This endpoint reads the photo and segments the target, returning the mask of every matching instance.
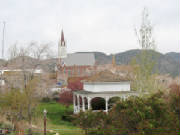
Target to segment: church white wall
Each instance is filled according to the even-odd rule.
[[[101,82],[97,83],[97,82],[95,83],[84,83],[84,89],[85,91],[96,92],[105,92],[112,91],[110,92],[115,91],[130,91],[130,82]]]

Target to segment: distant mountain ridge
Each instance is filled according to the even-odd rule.
[[[171,52],[164,54],[154,51],[150,50],[147,52],[152,53],[153,53],[153,56],[158,56],[158,61],[157,59],[159,73],[164,74],[169,74],[174,77],[179,75],[180,73],[180,53],[172,52]],[[116,64],[120,65],[123,64],[128,64],[131,62],[132,58],[136,57],[136,55],[140,53],[141,50],[137,49],[133,49],[135,50],[129,50],[124,52],[116,53],[115,56]],[[79,53],[94,53],[95,55],[96,64],[98,65],[107,64],[111,64],[112,62],[112,54],[110,55],[108,55],[102,52],[76,52]],[[56,65],[57,59],[58,58],[53,58],[49,59],[42,60],[41,59],[39,68],[41,68],[45,70],[50,72],[54,71]],[[22,58],[17,59],[17,58],[7,61],[3,60],[0,60],[0,64],[1,66],[10,67],[8,66],[14,67],[14,65],[18,65],[15,63],[19,63],[18,64],[19,67],[22,60],[20,59]],[[34,64],[39,63],[38,60],[37,60],[33,58],[28,58],[28,57],[26,58],[27,64],[26,66]],[[18,68],[17,66],[16,68]]]
[[[158,67],[159,73],[164,74],[170,74],[172,76],[178,76],[180,72],[180,53],[172,52],[170,52],[165,54],[159,53],[161,52],[151,51],[150,50],[147,52],[151,53],[149,52],[153,53],[154,56],[157,56],[158,60],[157,59],[158,65]],[[123,64],[129,64],[131,62],[132,58],[136,57],[140,52],[140,50],[138,49],[133,49],[135,50],[130,50],[123,52],[115,54],[115,58],[116,62],[118,65]],[[112,55],[106,55],[105,53],[99,52],[93,52],[95,53],[95,57],[97,64],[108,64],[112,63]]]
[[[170,57],[180,64],[180,53],[174,52],[168,52],[170,53],[166,53],[165,56]]]

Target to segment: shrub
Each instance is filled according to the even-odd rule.
[[[73,120],[73,116],[72,118],[73,112],[72,110],[65,110],[64,114],[62,116],[62,120],[70,122],[74,121]]]
[[[178,84],[173,84],[171,85],[170,86],[169,100],[169,104],[170,108],[176,117],[174,119],[174,123],[177,123],[178,126],[175,128],[179,129],[180,132],[180,85]]]
[[[80,82],[88,77],[70,77],[72,78],[68,78],[68,88],[72,90],[83,90],[83,84],[84,83]]]
[[[82,80],[86,78],[87,77],[72,77],[68,78],[68,86],[67,86],[69,90],[66,90],[60,93],[59,96],[59,103],[61,103],[67,106],[67,107],[73,103],[73,93],[71,93],[75,90],[83,90],[83,83],[80,81]]]
[[[174,133],[174,125],[172,113],[170,112],[169,107],[163,98],[163,92],[159,92],[155,94],[148,98],[132,97],[126,101],[121,101],[118,103],[116,105],[112,110],[110,114],[113,120],[113,126],[118,129],[122,129],[122,130],[115,132],[118,134],[122,133],[129,134],[133,133],[136,134],[143,134],[147,135],[152,134],[170,134]]]
[[[50,102],[52,100],[48,97],[43,97],[41,101],[45,103]]]
[[[80,112],[79,114],[75,115],[74,116],[74,120],[73,122],[84,130],[86,135],[90,135],[95,134],[97,135],[103,131],[104,131],[105,128],[104,123],[108,117],[107,118],[106,113],[102,112],[103,111],[94,113],[92,111],[88,111],[86,112]]]
[[[171,108],[171,102],[168,103],[164,98],[164,94],[161,92],[157,92],[157,93],[145,98],[146,97],[131,97],[125,101],[121,100],[115,104],[108,114],[107,116],[104,112],[95,113],[90,111],[85,113],[81,112],[77,115],[75,116],[76,118],[75,123],[85,130],[86,134],[91,135],[91,134],[98,135],[151,135],[155,135],[153,134],[160,135],[170,135],[179,134],[178,129],[179,131],[180,124],[177,120],[177,117]]]
[[[52,96],[52,100],[56,101],[56,103],[59,99],[59,91],[58,93],[57,91],[53,93]]]
[[[59,103],[66,105],[66,107],[67,107],[73,103],[73,95],[71,90],[67,90],[65,91],[60,93],[59,96]]]

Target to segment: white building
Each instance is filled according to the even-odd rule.
[[[0,86],[4,86],[5,84],[5,80],[4,79],[0,79]]]
[[[37,75],[42,74],[44,72],[43,69],[39,68],[33,69],[24,69],[26,70],[18,69],[14,69],[8,68],[10,69],[7,68],[3,68],[5,69],[0,69],[0,86],[4,86],[5,85],[7,81],[4,81],[8,79],[4,76],[4,75],[9,72],[10,73],[14,73],[12,72],[16,73],[14,72],[18,73],[16,72],[20,73],[23,73],[25,71],[26,72],[33,73]]]
[[[130,90],[130,82],[128,81],[123,81],[121,82],[84,82],[84,90],[77,91],[73,92],[73,97],[74,113],[78,113],[82,110],[83,111],[90,110],[91,108],[92,100],[97,97],[103,98],[105,101],[105,112],[108,112],[108,103],[111,98],[115,97],[119,97],[123,99],[125,99],[129,97],[130,96],[138,96],[138,93]],[[81,98],[81,103],[80,101]],[[85,103],[86,102],[88,103]]]

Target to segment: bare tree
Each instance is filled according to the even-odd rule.
[[[155,49],[155,41],[153,35],[153,27],[149,18],[149,14],[147,8],[144,8],[144,9],[142,13],[142,20],[141,25],[139,29],[135,28],[135,33],[137,37],[139,45],[140,45],[142,49]]]
[[[45,84],[48,80],[43,78],[44,76],[41,74],[36,74],[36,70],[41,66],[42,66],[42,60],[50,57],[50,49],[49,44],[37,44],[36,42],[32,42],[26,47],[22,47],[18,48],[16,43],[10,50],[10,61],[8,65],[12,70],[12,71],[5,75],[7,83],[7,85],[11,92],[14,88],[21,92],[18,94],[21,95],[21,96],[16,96],[19,97],[18,101],[20,100],[24,104],[20,104],[18,108],[17,113],[22,115],[22,113],[19,113],[23,111],[25,116],[27,119],[30,127],[29,128],[29,134],[32,134],[31,130],[32,120],[33,111],[37,104],[37,96],[39,92],[42,94],[42,89]],[[7,105],[12,105],[11,103]],[[10,97],[9,100],[11,100]]]
[[[139,44],[141,48],[141,52],[137,55],[137,57],[132,60],[132,64],[134,68],[134,73],[132,86],[133,88],[134,89],[141,92],[146,91],[151,92],[158,89],[161,89],[161,86],[156,82],[154,73],[157,73],[157,62],[158,56],[155,52],[155,41],[153,35],[153,27],[149,18],[149,14],[147,9],[145,7],[142,13],[142,21],[139,29],[135,28],[135,33],[137,37],[138,41]]]

